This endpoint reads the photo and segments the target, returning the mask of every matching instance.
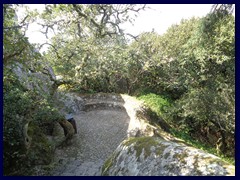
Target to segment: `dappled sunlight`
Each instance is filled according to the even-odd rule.
[[[121,175],[179,175],[198,175],[199,171],[191,172],[191,166],[201,163],[201,159],[194,160],[194,153],[202,154],[202,150],[194,150],[191,146],[212,153],[233,164],[235,160],[235,17],[235,4],[182,5],[112,4],[43,4],[35,5],[13,4],[3,4],[3,93],[4,109],[3,113],[4,175],[59,175],[63,176],[100,175],[104,164],[107,173],[114,162],[117,168],[109,173]],[[215,174],[226,174],[223,166],[212,161],[206,162],[201,172],[204,176],[205,169],[215,170]],[[180,156],[185,154],[190,155],[182,161]],[[181,154],[174,154],[174,147]],[[168,159],[168,154],[173,154],[172,158]],[[65,116],[71,114],[71,118]],[[186,154],[185,149],[190,150]]]

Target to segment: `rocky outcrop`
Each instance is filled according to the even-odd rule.
[[[139,116],[144,110],[144,106],[142,101],[140,101],[133,97],[126,95],[122,95],[122,97],[124,101],[124,105],[123,105],[126,110],[126,111],[130,118],[129,126],[128,131],[128,137],[147,136],[153,136],[154,135],[154,131],[156,128],[151,125],[150,124],[148,120],[145,116]]]
[[[142,105],[142,103],[134,98],[126,95],[98,93],[99,94],[81,95],[84,103],[82,111],[80,113],[73,116],[76,121],[78,132],[73,138],[73,143],[69,146],[62,146],[56,149],[54,161],[56,165],[50,173],[51,175],[64,176],[78,176],[101,175],[101,168],[104,162],[114,151],[122,141],[130,135],[130,132],[134,131],[133,136],[142,134],[137,131],[144,132],[145,125],[143,123],[147,124],[144,120],[140,120],[134,110],[141,110],[141,108],[136,106]],[[63,138],[59,132],[62,128],[57,125],[54,132],[54,138],[55,144],[60,145]],[[131,126],[128,125],[132,119]],[[132,112],[132,115],[127,113]]]
[[[207,176],[211,175],[215,176],[230,175],[235,175],[235,167],[223,161],[219,158],[213,155],[192,147],[181,144],[175,142],[167,141],[161,138],[155,137],[137,137],[133,138],[130,138],[122,142],[115,151],[111,157],[107,160],[102,168],[102,175],[117,176]]]
[[[19,80],[26,89],[31,90],[35,90],[42,94],[49,95],[50,95],[51,91],[52,91],[52,87],[54,83],[52,80],[56,78],[51,67],[47,66],[44,68],[43,72],[38,72],[34,70],[30,69],[22,64],[18,63],[15,63],[10,67]]]
[[[57,92],[54,96],[56,100],[62,104],[60,105],[59,108],[60,109],[62,113],[66,114],[67,113],[71,113],[76,114],[84,109],[84,104],[85,104],[84,100],[80,97],[72,93]]]
[[[226,175],[235,175],[235,167],[223,161],[219,158],[213,155],[184,144],[184,142],[172,136],[160,128],[150,124],[148,114],[142,102],[133,97],[127,95],[109,94],[98,93],[90,95],[82,95],[79,100],[80,106],[76,106],[76,112],[83,111],[73,116],[77,123],[78,134],[74,135],[73,142],[70,146],[56,148],[54,162],[55,166],[52,171],[48,171],[49,175],[58,176],[88,176],[92,175],[129,176],[174,176],[179,175],[183,176]],[[54,136],[53,140],[61,144],[61,140],[65,138],[60,132],[61,128],[58,123],[54,132]],[[70,94],[74,102],[74,95]]]
[[[50,163],[55,148],[62,144],[69,136],[73,136],[72,132],[73,128],[67,131],[66,138],[64,135],[64,130],[66,131],[67,126],[61,127],[58,121],[64,118],[69,113],[78,113],[82,108],[84,102],[81,98],[69,93],[59,92],[57,88],[58,86],[57,80],[52,68],[47,65],[43,65],[37,68],[32,68],[28,65],[17,62],[8,66],[3,70],[7,73],[11,74],[17,81],[22,89],[22,92],[27,92],[33,96],[26,96],[31,100],[39,102],[38,106],[30,108],[27,113],[18,115],[18,111],[13,118],[15,125],[18,130],[19,141],[23,150],[21,151],[23,155],[19,159],[23,161],[22,165],[41,165]],[[18,88],[17,84],[15,88]],[[57,133],[53,132],[57,130]],[[66,123],[69,123],[65,120]],[[11,127],[7,129],[13,128]]]
[[[27,90],[33,90],[38,92],[41,96],[46,97],[46,98],[50,96],[54,99],[55,99],[55,103],[58,107],[61,113],[65,114],[69,112],[74,113],[76,113],[82,110],[84,102],[82,98],[71,93],[66,93],[57,91],[56,86],[56,84],[57,80],[52,68],[50,66],[46,65],[42,68],[41,72],[31,69],[28,67],[20,63],[15,63],[10,67],[19,80],[22,84]]]

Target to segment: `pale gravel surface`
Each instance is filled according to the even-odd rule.
[[[74,117],[76,121],[78,130],[78,134],[76,134],[72,142],[72,145],[56,150],[55,157],[55,162],[57,165],[54,169],[50,174],[56,176],[93,176],[100,175],[100,169],[104,162],[112,153],[117,147],[127,136],[127,131],[129,123],[129,118],[127,113],[123,110],[113,110],[115,109],[107,110],[94,110],[86,112],[83,111]]]

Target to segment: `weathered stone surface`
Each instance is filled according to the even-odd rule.
[[[50,79],[56,79],[56,78],[51,67],[46,66],[44,69],[44,71],[48,71],[49,73],[44,74],[40,72],[32,72],[21,64],[19,63],[17,63],[11,66],[13,66],[12,70],[18,77],[23,86],[29,90],[36,90],[42,94],[50,95],[50,94],[52,90],[52,85],[55,83]]]
[[[83,101],[82,98],[71,93],[64,93],[57,90],[55,86],[56,77],[53,70],[50,66],[46,65],[43,67],[42,72],[35,72],[35,70],[30,70],[22,64],[20,63],[16,63],[12,65],[12,69],[13,71],[17,76],[21,83],[26,89],[31,90],[37,91],[38,93],[44,97],[48,97],[52,96],[52,98],[56,100],[55,103],[61,111],[64,114],[68,111],[75,113],[82,109],[82,105]]]
[[[142,111],[143,109],[143,102],[136,99],[136,98],[126,95],[121,95],[121,96],[124,101],[123,107],[124,107],[126,111],[130,118],[130,120],[128,130],[128,137],[145,136],[153,136],[154,134],[154,130],[155,128],[149,124],[146,120],[138,116],[138,113]]]
[[[123,175],[124,176],[189,176],[226,175],[235,175],[235,167],[223,161],[219,158],[213,155],[198,149],[159,138],[155,137],[136,137],[134,138],[130,138],[122,142],[115,151],[111,157],[107,160],[102,168],[102,175],[119,176]]]
[[[62,109],[61,111],[67,114],[69,113],[73,113],[76,114],[83,110],[84,106],[84,100],[80,97],[72,93],[68,93],[58,92],[59,93],[55,94],[56,99],[59,99],[57,100],[63,103]]]
[[[42,65],[40,69],[35,69],[20,63],[16,63],[9,66],[9,70],[12,70],[22,85],[24,86],[26,90],[36,92],[43,100],[44,98],[47,102],[50,98],[52,100],[48,102],[54,105],[50,104],[58,110],[60,114],[64,115],[70,112],[79,114],[79,111],[81,111],[84,101],[79,97],[74,95],[74,94],[59,92],[57,88],[56,81],[56,77],[51,67],[46,65]],[[68,133],[65,138],[63,130],[57,122],[48,122],[44,124],[42,122],[42,128],[40,132],[37,126],[33,123],[34,125],[34,129],[31,125],[31,123],[29,127],[29,122],[25,120],[24,116],[19,116],[19,119],[22,124],[22,133],[24,136],[26,147],[30,147],[26,156],[32,164],[37,165],[41,164],[42,165],[50,163],[53,152],[55,148],[61,146],[66,139],[68,139]],[[38,133],[37,137],[34,135]],[[42,138],[38,138],[38,136]]]
[[[56,104],[64,115],[65,113],[69,112],[76,113],[82,110],[83,108],[84,100],[80,97],[72,93],[65,93],[56,91],[55,93],[52,92],[55,91],[54,86],[54,82],[56,79],[56,77],[51,67],[46,65],[43,69],[42,72],[33,72],[31,71],[23,65],[19,63],[15,63],[17,64],[14,64],[12,69],[13,71],[17,76],[20,81],[24,86],[26,89],[30,90],[34,90],[38,91],[43,97],[55,95],[52,97],[56,100]]]

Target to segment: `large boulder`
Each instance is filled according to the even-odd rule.
[[[43,65],[41,72],[30,68],[27,66],[17,62],[10,67],[18,78],[21,83],[26,89],[31,90],[37,91],[41,96],[46,97],[46,98],[51,97],[55,99],[55,103],[59,110],[64,114],[69,113],[67,112],[76,113],[83,109],[83,103],[84,103],[83,99],[76,95],[72,93],[66,93],[58,91],[57,90],[55,86],[57,79],[52,68],[46,64],[47,65]]]
[[[59,92],[55,94],[55,98],[58,99],[58,102],[62,103],[62,106],[59,107],[64,114],[69,113],[77,114],[78,112],[83,110],[85,102],[82,98],[78,96],[73,93],[69,93]]]
[[[119,176],[188,176],[227,175],[235,175],[235,167],[229,164],[217,157],[211,154],[205,152],[201,150],[182,144],[170,141],[167,141],[161,138],[157,137],[132,137],[122,142],[115,151],[111,157],[107,160],[102,168],[102,175]]]
[[[16,63],[12,65],[11,65],[10,69],[11,68],[16,76],[17,76],[19,80],[25,88],[29,90],[33,90],[37,91],[42,95],[47,96],[45,95],[50,95],[53,89],[54,80],[56,79],[55,74],[54,76],[53,69],[49,66],[45,66],[42,72],[38,72],[29,68],[29,67],[20,63]]]

